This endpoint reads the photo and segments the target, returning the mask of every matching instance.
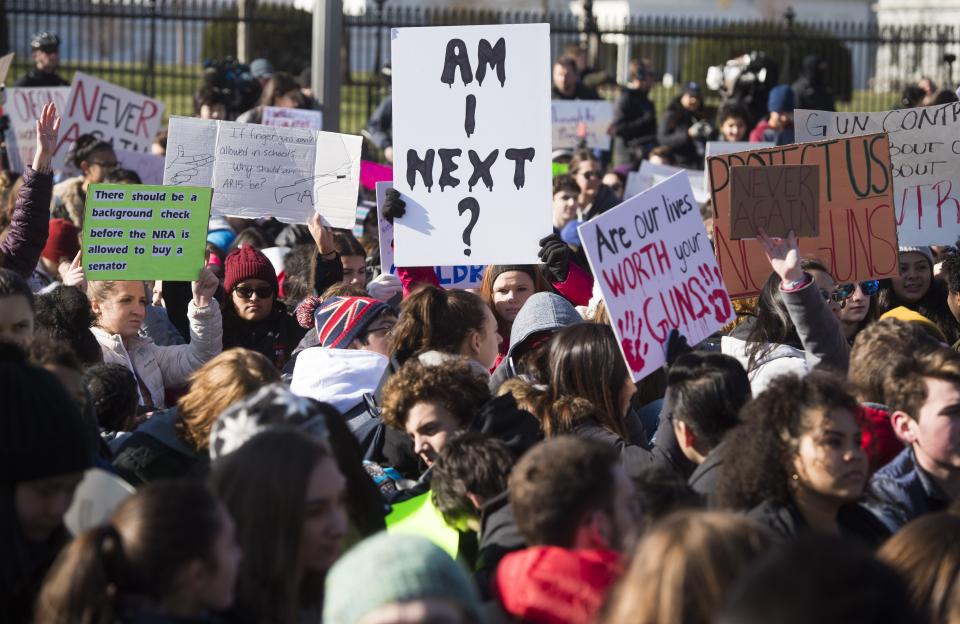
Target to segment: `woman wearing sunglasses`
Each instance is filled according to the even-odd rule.
[[[225,260],[224,294],[228,298],[223,307],[224,349],[240,347],[259,352],[281,370],[306,332],[278,297],[278,279],[272,264],[262,252],[245,244],[230,252]]]
[[[569,172],[580,189],[578,202],[582,209],[583,219],[586,220],[603,213],[617,205],[621,202],[612,189],[602,184],[603,174],[600,163],[592,153],[586,150],[579,150],[574,155],[569,164]]]
[[[849,361],[849,346],[842,333],[838,316],[841,308],[834,295],[836,283],[824,265],[815,260],[801,259],[796,237],[792,235],[785,239],[767,237],[761,229],[757,236],[774,271],[763,287],[755,317],[750,318],[721,340],[722,353],[736,357],[746,369],[751,381],[751,387],[755,396],[764,390],[774,377],[789,373],[804,375],[816,365],[823,364],[845,375]]]
[[[833,292],[833,299],[840,305],[839,318],[842,332],[848,343],[852,344],[855,337],[870,321],[871,304],[879,289],[879,280],[869,280],[869,281],[839,284]]]
[[[954,344],[960,337],[960,324],[953,316],[947,303],[947,289],[942,280],[934,277],[933,272],[934,259],[931,247],[910,247],[900,246],[899,251],[899,276],[880,281],[880,287],[876,297],[876,315],[879,316],[901,306],[917,312],[937,325],[947,339],[947,344]]]

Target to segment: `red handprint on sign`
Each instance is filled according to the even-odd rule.
[[[712,291],[708,296],[708,300],[713,307],[716,321],[720,323],[724,323],[728,321],[732,314],[731,306],[726,291],[721,287]],[[705,274],[708,284],[714,282],[710,275],[710,269],[704,265],[701,269],[701,274]],[[718,282],[722,285],[723,281],[718,267],[714,267],[713,272]]]
[[[617,320],[617,325],[621,339],[621,344],[625,358],[632,372],[637,372],[643,370],[646,356],[650,346],[641,340],[642,328],[642,320],[633,311],[626,311],[623,318]],[[627,336],[634,336],[633,339]]]

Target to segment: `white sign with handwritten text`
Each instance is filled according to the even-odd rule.
[[[208,184],[215,190],[211,214],[252,218],[271,216],[283,222],[304,223],[313,212],[318,212],[334,227],[350,229],[354,226],[359,185],[361,138],[357,136],[317,131],[308,128],[276,127],[220,121],[206,121],[171,116],[163,184],[180,185]]]

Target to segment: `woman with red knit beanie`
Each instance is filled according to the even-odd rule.
[[[225,260],[224,279],[224,292],[227,299],[223,304],[224,349],[241,347],[257,351],[269,359],[278,369],[282,369],[306,331],[278,297],[278,279],[272,264],[263,253],[252,247],[244,245],[230,252]]]

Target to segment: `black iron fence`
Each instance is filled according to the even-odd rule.
[[[624,82],[630,58],[648,58],[659,77],[651,96],[662,111],[685,81],[707,82],[708,73],[721,83],[727,62],[752,53],[766,54],[764,78],[790,84],[802,74],[804,58],[816,53],[829,65],[828,82],[842,110],[878,110],[897,106],[903,89],[925,75],[951,90],[955,85],[952,70],[960,45],[960,26],[886,26],[873,23],[800,23],[788,15],[774,22],[731,22],[640,16],[614,20],[599,16],[594,22],[569,14],[473,10],[392,8],[387,1],[385,9],[344,16],[342,67],[342,130],[357,133],[390,86],[378,70],[389,58],[391,27],[465,24],[550,22],[552,54],[557,57],[571,44],[586,45],[593,67],[609,74],[611,84],[600,92],[614,98],[617,82]],[[164,100],[169,114],[193,114],[193,94],[201,81],[205,61],[238,55],[238,45],[244,46],[246,59],[268,57],[278,69],[298,74],[309,64],[312,20],[308,12],[289,5],[245,0],[0,0],[0,49],[18,53],[8,84],[30,67],[29,42],[32,33],[45,30],[61,36],[62,75],[68,80],[77,69]],[[709,105],[720,102],[720,92],[707,89]]]

